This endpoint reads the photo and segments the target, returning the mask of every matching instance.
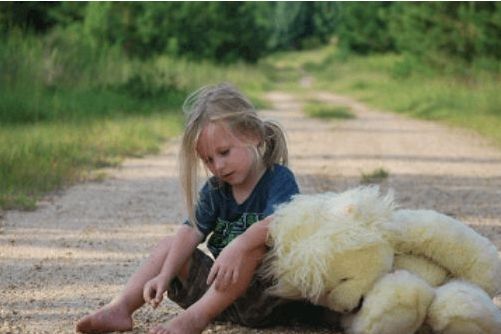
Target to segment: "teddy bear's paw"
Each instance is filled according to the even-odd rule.
[[[343,313],[350,312],[359,306],[360,301],[365,294],[369,292],[376,281],[390,270],[393,262],[393,253],[391,247],[385,243],[379,243],[374,240],[373,244],[361,245],[353,249],[346,249],[336,257],[336,260],[332,262],[329,273],[329,279],[335,279],[334,283],[328,285],[327,295],[324,305],[335,311]]]
[[[475,285],[461,281],[452,281],[440,287],[436,291],[436,296],[428,311],[427,322],[435,332],[447,334],[497,334],[501,333],[501,312],[495,305],[485,291]]]
[[[422,279],[404,270],[400,270],[386,275],[376,282],[372,290],[366,295],[362,306],[358,313],[349,317],[345,317],[344,324],[347,332],[351,334],[413,334],[423,324],[428,308],[432,301],[434,296],[434,289]]]

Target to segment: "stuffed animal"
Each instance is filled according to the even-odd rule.
[[[269,293],[292,299],[305,299],[341,313],[346,332],[356,334],[411,334],[428,327],[435,333],[478,333],[501,334],[501,312],[492,301],[493,296],[501,292],[501,261],[496,248],[490,241],[459,221],[431,210],[397,210],[391,192],[383,196],[376,186],[353,188],[343,193],[327,193],[312,195],[297,195],[292,201],[277,208],[269,228],[270,249],[262,267],[262,274],[274,282]]]

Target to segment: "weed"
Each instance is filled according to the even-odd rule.
[[[369,173],[362,173],[362,174],[360,182],[362,184],[367,184],[380,183],[387,179],[389,176],[389,172],[382,168],[379,168]]]
[[[349,107],[343,106],[337,106],[331,105],[327,103],[317,102],[310,102],[305,105],[304,109],[307,115],[311,117],[319,118],[324,119],[352,119],[356,116],[350,111]]]

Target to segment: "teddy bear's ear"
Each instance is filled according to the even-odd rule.
[[[452,281],[436,289],[436,296],[429,308],[428,313],[427,322],[435,332],[444,333],[465,334],[474,333],[497,334],[501,333],[501,312],[492,301],[485,291],[474,285],[463,281]]]
[[[501,261],[496,248],[490,240],[482,236],[471,228],[455,219],[431,210],[398,210],[393,214],[393,219],[382,226],[383,232],[398,253],[421,255],[433,261],[450,272],[452,277],[461,278],[476,284],[482,288],[492,297],[501,291]]]
[[[427,310],[433,299],[435,290],[422,279],[404,270],[399,270],[395,272],[384,276],[375,283],[372,290],[366,294],[362,307],[359,312],[343,321],[343,325],[347,328],[347,332],[351,334],[400,334],[404,333],[409,334],[414,333],[422,324],[427,314]]]

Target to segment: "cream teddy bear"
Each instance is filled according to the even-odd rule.
[[[501,289],[501,261],[495,247],[490,241],[459,221],[431,210],[396,210],[392,194],[382,196],[377,187],[360,187],[341,193],[328,193],[313,195],[298,195],[292,201],[277,208],[269,230],[270,249],[263,267],[263,275],[273,279],[275,283],[269,290],[273,294],[292,299],[307,299],[316,304],[323,305],[343,314],[343,323],[347,332],[355,334],[411,334],[426,328],[438,333],[501,333],[501,312],[491,300]]]

